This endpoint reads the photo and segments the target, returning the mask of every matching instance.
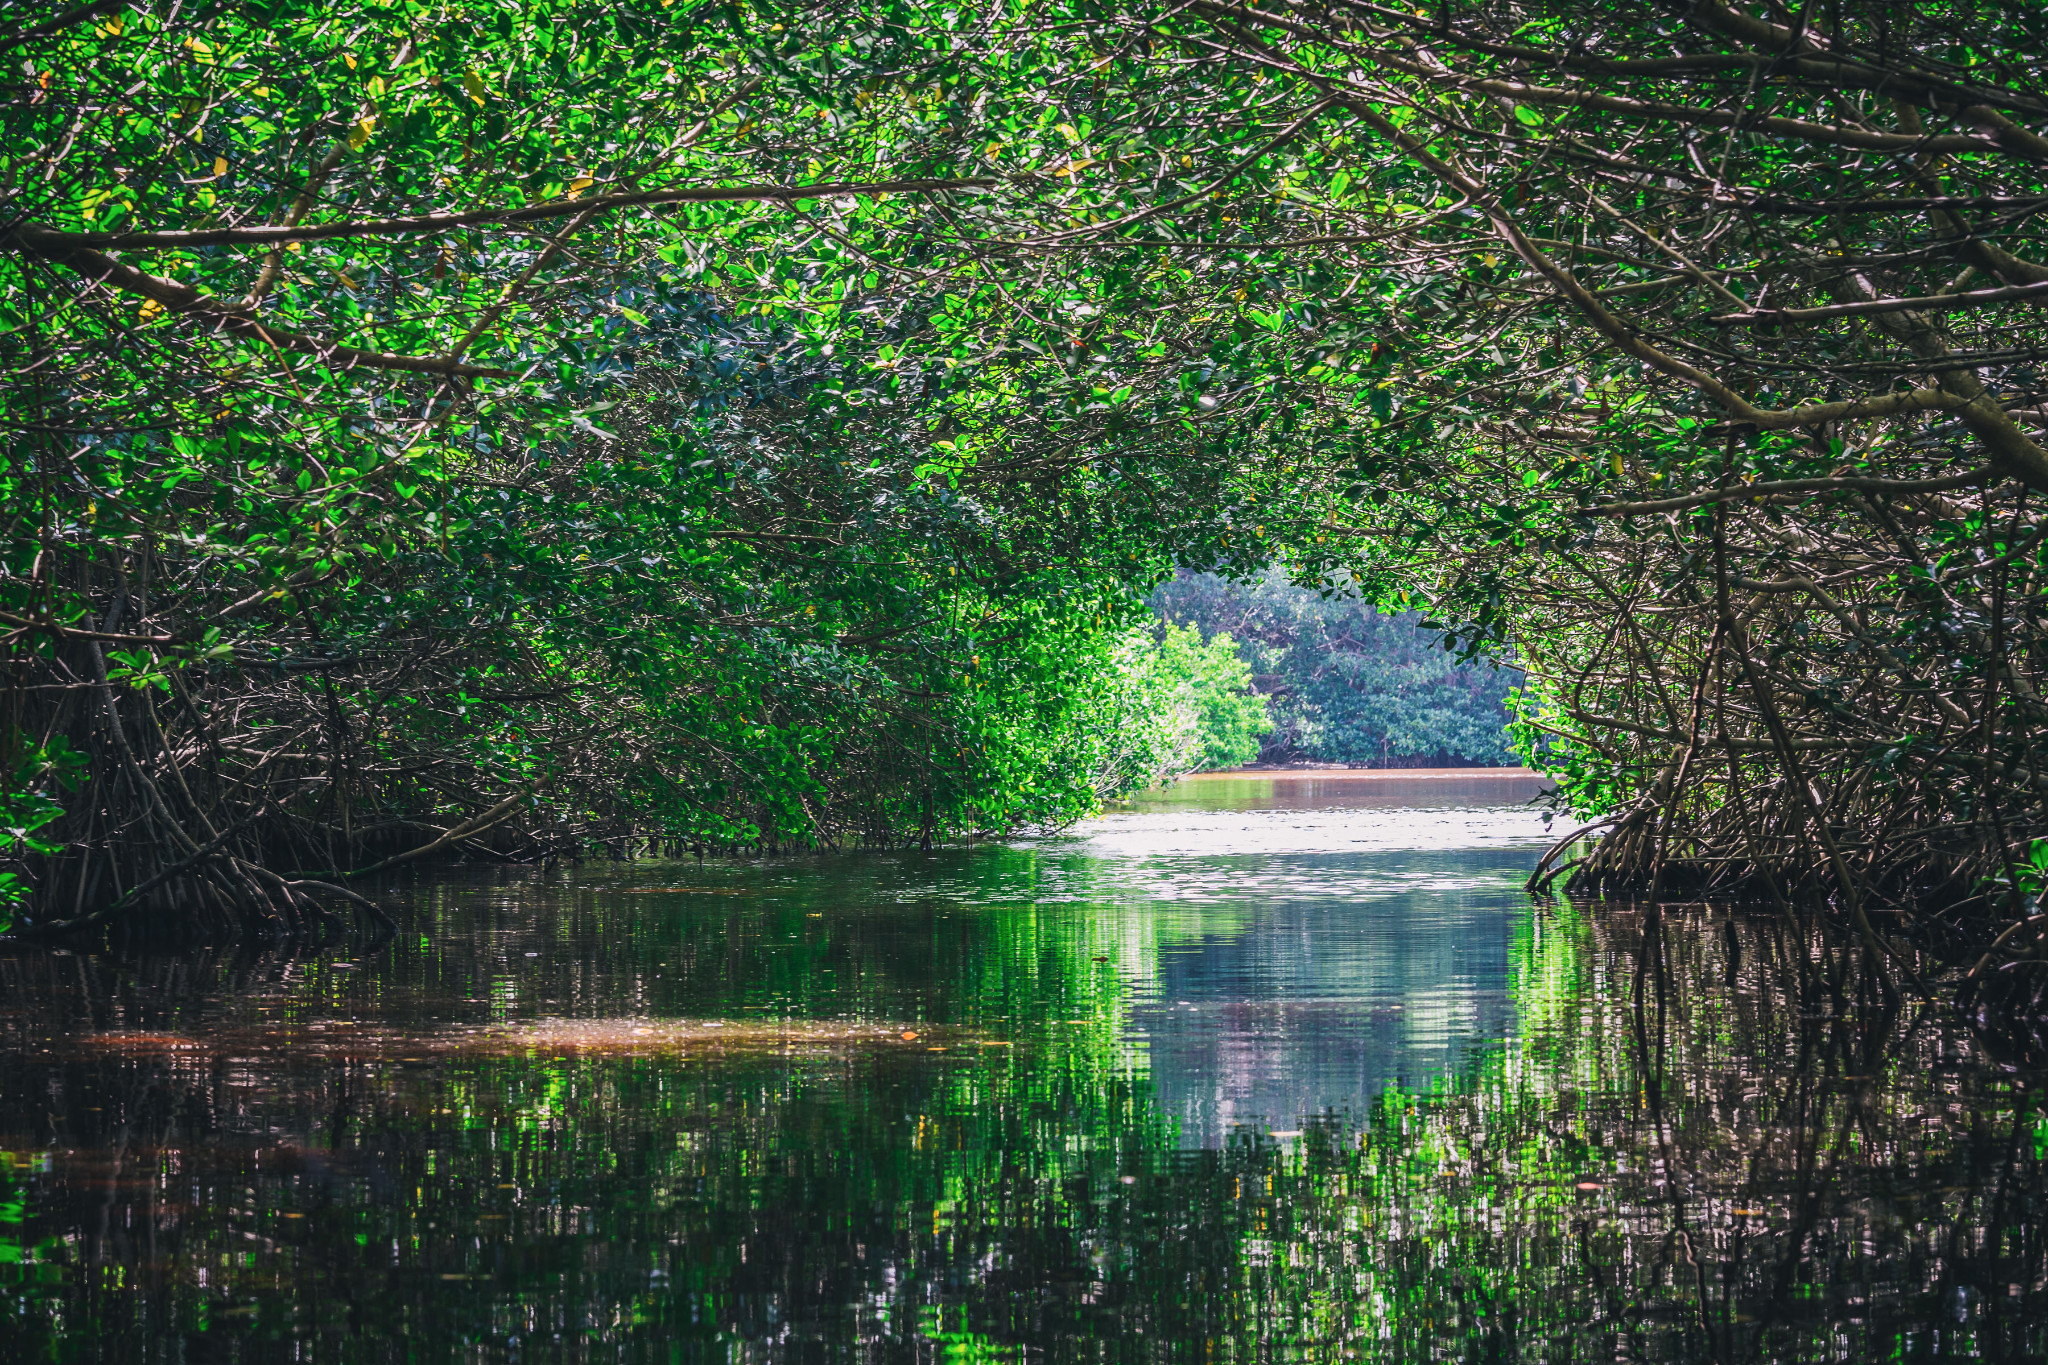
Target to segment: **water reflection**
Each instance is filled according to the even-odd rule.
[[[1524,808],[1552,783],[1524,769],[1367,769],[1239,770],[1195,775],[1171,786],[1140,793],[1122,805],[1124,809],[1179,812],[1380,810],[1406,813]]]
[[[1319,1120],[1354,1128],[1388,1087],[1407,1089],[1470,1073],[1484,1049],[1512,1032],[1507,958],[1515,911],[1511,890],[1488,895],[1409,891],[1365,907],[1346,902],[1282,901],[1263,910],[1254,927],[1205,935],[1161,947],[1155,974],[1131,988],[1125,1036],[1139,1047],[1160,1110],[1178,1120],[1182,1145],[1216,1146],[1245,1125],[1292,1131]]]
[[[1044,846],[1058,870],[1052,885],[1094,905],[1137,903],[1152,952],[1124,984],[1124,1039],[1136,1049],[1161,1111],[1177,1120],[1181,1145],[1217,1147],[1242,1128],[1294,1132],[1319,1123],[1356,1127],[1382,1092],[1468,1074],[1483,1050],[1513,1035],[1508,963],[1512,935],[1529,911],[1520,886],[1545,826],[1526,806],[1457,805],[1459,794],[1533,796],[1537,783],[1525,778],[1394,779],[1341,773],[1318,778],[1200,778],[1151,795]]]
[[[1629,907],[1530,907],[1515,891],[1542,827],[1495,796],[1462,809],[1420,784],[1401,802],[1343,804],[1187,788],[1055,839],[921,856],[451,877],[408,892],[413,931],[380,955],[303,960],[19,954],[0,959],[0,1357],[125,1361],[1208,1361],[2040,1359],[2048,1350],[2048,1120],[2037,1070],[1951,1014],[1869,991],[1853,955],[1831,955],[1773,915],[1670,907],[1662,975],[1634,1007],[1639,921]]]

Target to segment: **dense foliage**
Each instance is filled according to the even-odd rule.
[[[69,851],[35,864],[38,893],[84,909],[190,859],[160,894],[290,901],[254,867],[345,870],[471,819],[514,819],[523,840],[916,838],[1076,809],[1119,748],[1088,715],[1143,591],[1172,564],[1354,583],[1377,608],[1417,612],[1529,670],[1521,734],[1610,829],[1573,884],[1650,892],[1669,884],[1835,904],[1874,953],[1900,924],[2025,963],[2043,951],[2027,867],[2048,823],[2041,759],[2042,388],[2043,16],[2024,0],[1866,0],[1788,16],[1759,3],[1519,0],[1400,9],[1202,3],[1160,11],[1085,0],[980,7],[474,3],[106,2],[7,35],[5,333],[12,824]]]
[[[2028,496],[2048,488],[2040,369],[2048,252],[2038,224],[2048,152],[2039,6],[1860,3],[1792,17],[1747,6],[1515,3],[1389,13],[1365,7],[1279,13],[1221,4],[1128,24],[1257,77],[1265,99],[1314,126],[1288,135],[1298,174],[1274,159],[1264,206],[1239,191],[1225,236],[1254,237],[1283,351],[1262,367],[1303,397],[1244,417],[1277,438],[1358,412],[1350,395],[1306,390],[1372,368],[1356,350],[1333,347],[1326,291],[1288,291],[1273,269],[1327,242],[1348,266],[1346,323],[1376,328],[1378,429],[1360,454],[1351,549],[1363,579],[1385,593],[1417,592],[1476,641],[1511,639],[1533,679],[1523,733],[1550,732],[1569,798],[1612,828],[1571,876],[1581,890],[1689,888],[1834,903],[1872,953],[1902,961],[1888,934],[1905,925],[1948,943],[1972,975],[2038,994],[2042,928],[2027,866],[2048,826],[2040,759],[2044,548]]]
[[[1276,570],[1247,585],[1214,575],[1184,570],[1155,590],[1149,600],[1156,614],[1234,643],[1273,710],[1273,725],[1260,750],[1267,762],[1315,761],[1371,767],[1502,766],[1517,762],[1508,742],[1506,699],[1519,678],[1513,669],[1455,660],[1442,646],[1442,632],[1423,627],[1414,613],[1380,613],[1346,588],[1311,589],[1290,582]]]
[[[8,249],[0,259],[0,419],[11,429],[0,474],[0,646],[7,651],[5,892],[42,922],[96,920],[147,904],[183,918],[302,922],[353,873],[427,853],[895,842],[1063,819],[1188,761],[1185,730],[1153,713],[1135,590],[1225,532],[1217,469],[947,471],[951,362],[897,357],[905,337],[945,337],[951,296],[912,267],[947,201],[928,192],[930,98],[904,85],[878,100],[875,72],[916,53],[874,50],[873,14],[777,46],[772,14],[684,9],[641,5],[95,5],[12,32],[4,162]]]
[[[1162,766],[1167,771],[1215,770],[1244,765],[1260,755],[1260,739],[1274,727],[1265,701],[1255,692],[1251,667],[1240,657],[1234,641],[1226,634],[1211,635],[1168,621],[1160,625],[1154,645],[1156,671],[1172,690],[1160,712],[1172,716],[1179,742],[1171,749],[1176,761]]]
[[[964,468],[1051,443],[1111,454],[1139,430],[1152,468],[1203,462],[1235,471],[1233,532],[1309,583],[1347,572],[1379,607],[1416,610],[1526,667],[1521,741],[1564,778],[1564,799],[1607,831],[1587,857],[1546,864],[1580,891],[1704,891],[1834,908],[1865,950],[1903,967],[1897,932],[1939,943],[1969,978],[2039,995],[2048,930],[2033,889],[2048,809],[2040,755],[2045,544],[2027,498],[2048,485],[2041,379],[2048,109],[2038,5],[1869,2],[1792,17],[1745,4],[1504,2],[1404,10],[1207,3],[1161,12],[1104,5],[1060,9],[1075,22],[993,32],[969,107],[1015,123],[1033,166],[956,224],[957,277],[990,279],[951,349],[983,356],[981,396],[954,451]],[[1044,78],[1020,94],[1008,75],[1028,58]],[[1015,413],[1016,383],[1049,431]]]

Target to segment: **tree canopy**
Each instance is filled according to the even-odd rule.
[[[1217,471],[960,479],[933,464],[959,382],[942,363],[897,359],[890,339],[944,334],[948,294],[916,272],[916,239],[941,213],[929,144],[943,132],[944,38],[851,16],[839,34],[806,24],[802,49],[770,12],[636,6],[96,5],[9,36],[27,74],[11,91],[8,159],[6,604],[12,685],[6,760],[15,894],[34,893],[40,920],[104,916],[154,900],[181,913],[310,919],[309,890],[348,896],[347,877],[427,852],[887,842],[1066,819],[1178,762],[1166,732],[1131,708],[1138,585],[1215,539]],[[931,66],[930,90],[876,80],[909,60]],[[865,262],[880,255],[913,273],[886,286]]]
[[[1792,11],[1720,0],[1139,8],[1082,0],[980,7],[522,3],[134,3],[38,18],[9,34],[5,336],[13,803],[50,803],[69,901],[106,902],[87,853],[143,831],[234,884],[214,837],[250,867],[345,871],[369,865],[359,816],[396,852],[512,814],[526,839],[918,837],[1080,808],[1095,788],[1098,696],[1142,592],[1174,566],[1353,580],[1382,608],[1421,611],[1467,655],[1511,649],[1530,675],[1522,719],[1578,808],[1612,824],[1574,884],[1832,899],[1883,955],[1916,903],[1965,907],[1913,928],[1982,944],[2028,913],[2024,860],[2042,835],[2037,488],[2046,487],[2038,317],[2048,289],[2041,11],[2020,1],[1864,0]]]

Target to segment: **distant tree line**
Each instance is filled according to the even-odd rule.
[[[1204,636],[1231,641],[1271,711],[1272,727],[1259,747],[1259,761],[1273,763],[1308,761],[1375,767],[1504,766],[1519,762],[1509,741],[1507,700],[1521,678],[1516,670],[1483,661],[1464,661],[1443,648],[1443,632],[1422,625],[1419,613],[1382,612],[1344,588],[1318,590],[1298,585],[1275,569],[1248,583],[1185,568],[1152,592],[1149,602],[1162,621],[1197,628]]]

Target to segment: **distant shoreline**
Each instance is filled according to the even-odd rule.
[[[1535,779],[1549,781],[1543,775],[1525,767],[1383,768],[1358,769],[1339,765],[1291,765],[1213,770],[1187,774],[1181,781],[1260,778],[1301,778],[1354,780],[1461,779]]]

